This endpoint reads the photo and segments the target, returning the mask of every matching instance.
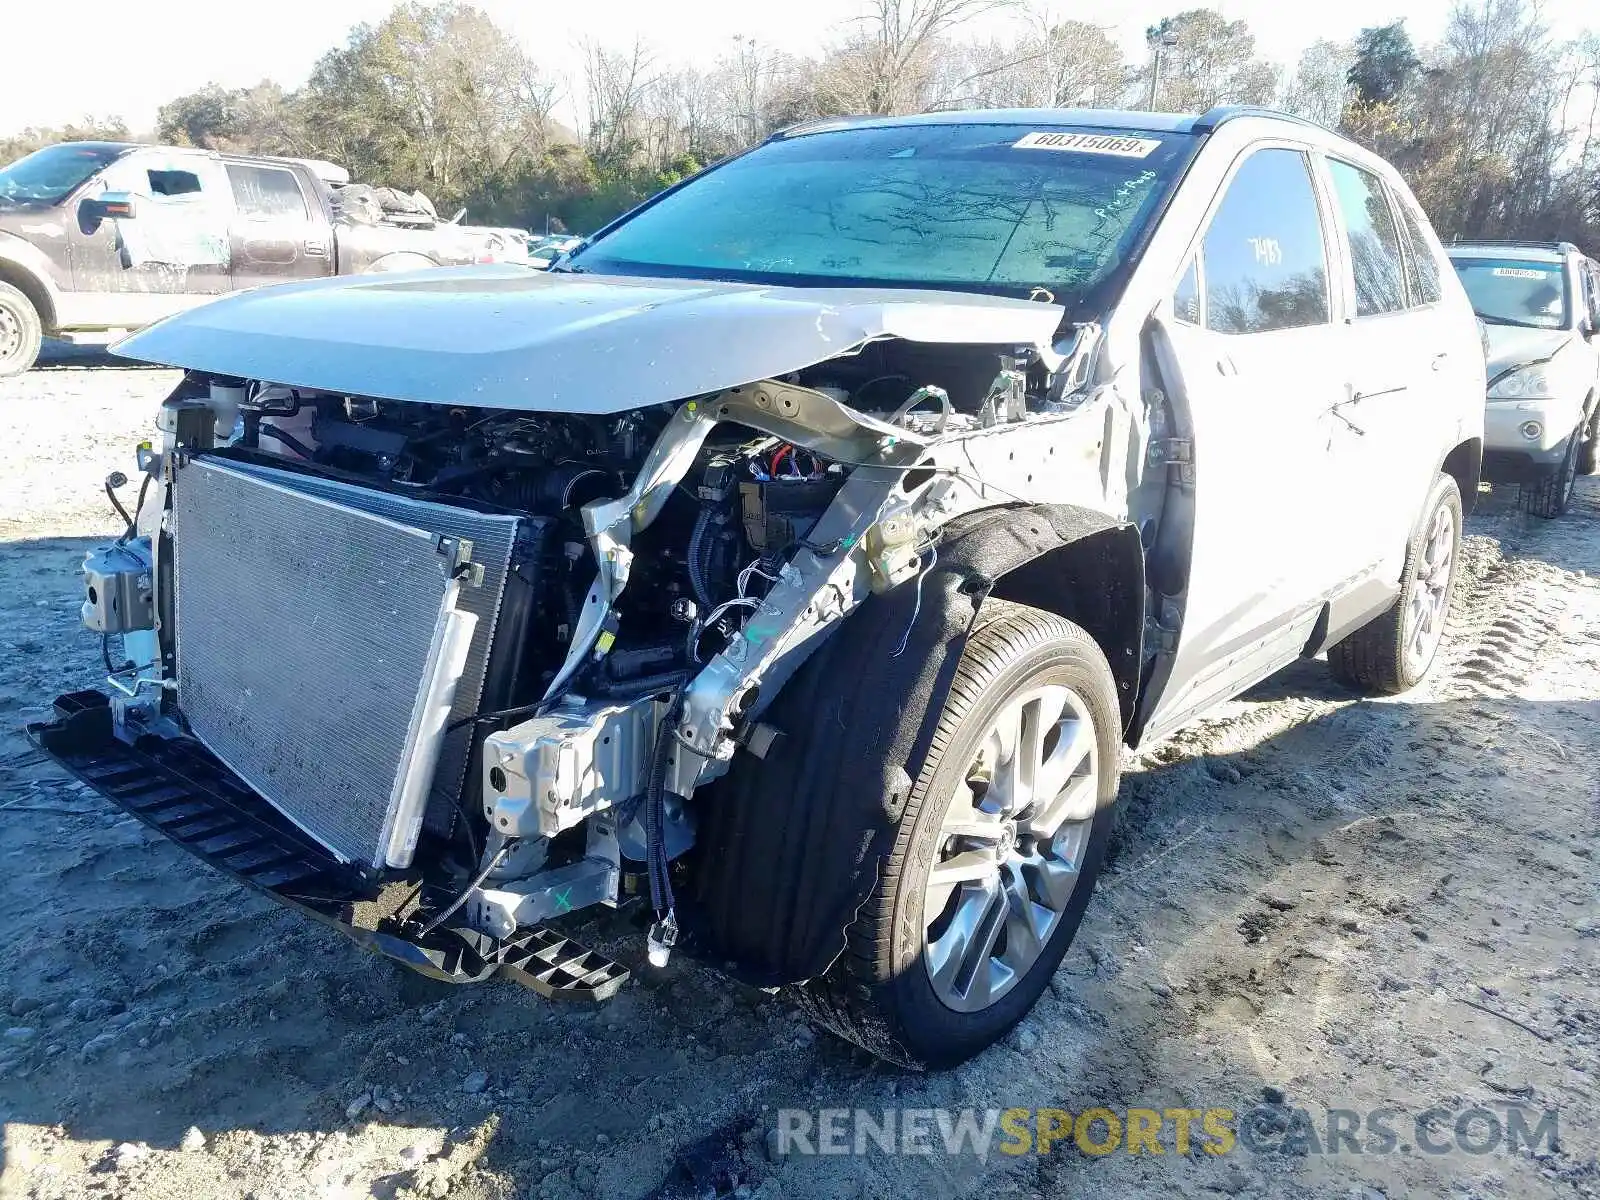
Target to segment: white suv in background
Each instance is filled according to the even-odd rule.
[[[1487,332],[1488,380],[1484,474],[1491,483],[1519,483],[1525,510],[1546,519],[1562,514],[1569,504],[1577,474],[1596,470],[1596,427],[1600,420],[1600,356],[1595,339],[1600,323],[1600,269],[1572,244],[1505,241],[1451,245],[1450,258]]]

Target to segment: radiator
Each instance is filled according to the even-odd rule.
[[[173,488],[177,705],[193,735],[273,805],[344,861],[380,868],[409,865],[428,808],[455,805],[470,739],[453,738],[453,757],[443,756],[447,724],[478,709],[487,656],[518,525],[515,517],[485,515],[286,472],[201,458],[178,469]],[[450,549],[460,538],[472,541],[472,560],[484,568],[481,587],[457,578]]]

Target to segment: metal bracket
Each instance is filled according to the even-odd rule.
[[[573,863],[541,872],[527,879],[500,887],[477,889],[472,902],[473,926],[494,937],[507,938],[518,930],[614,898],[619,884],[616,866],[601,860],[586,858]]]
[[[1149,445],[1147,461],[1151,467],[1166,466],[1173,469],[1173,476],[1184,490],[1192,492],[1195,483],[1193,442],[1188,438],[1153,439]]]

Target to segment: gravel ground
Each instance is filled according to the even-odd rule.
[[[48,767],[15,730],[56,693],[96,682],[99,650],[77,627],[77,560],[116,525],[98,488],[107,470],[124,468],[174,376],[89,355],[0,384],[0,475],[8,485],[0,532],[0,1111],[5,1126],[0,1197],[326,1197],[959,1196],[1554,1197],[1600,1197],[1600,888],[1594,856],[1600,819],[1600,587],[1600,480],[1584,480],[1578,510],[1558,522],[1532,523],[1494,496],[1469,523],[1465,570],[1440,668],[1426,686],[1396,701],[1356,702],[1305,663],[1129,765],[1113,859],[1083,930],[1043,1003],[1010,1040],[956,1072],[924,1077],[890,1070],[807,1026],[781,999],[743,990],[686,961],[648,972],[602,1009],[554,1006],[508,983],[456,990],[408,974],[215,875]],[[1068,1138],[1047,1154],[783,1155],[774,1135],[778,1110],[1056,1107],[1076,1112],[1230,1108],[1259,1135],[1222,1156],[1164,1135],[1166,1153],[1087,1153]],[[1456,1114],[1482,1107],[1508,1125],[1512,1108],[1557,1111],[1559,1134],[1531,1148],[1470,1153],[1448,1131]],[[1329,1139],[1330,1111],[1394,1110],[1395,1144]],[[590,921],[583,936],[637,966],[639,935],[624,919]],[[1415,1115],[1439,1108],[1445,1153],[1415,1145]],[[1483,1146],[1482,1117],[1461,1142]]]

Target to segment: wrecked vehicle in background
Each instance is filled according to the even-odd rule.
[[[763,987],[787,986],[817,1021],[896,1063],[946,1067],[992,1044],[1033,1006],[1078,929],[1107,845],[1123,747],[1155,740],[1293,660],[1325,651],[1338,677],[1371,693],[1413,686],[1434,660],[1453,584],[1463,505],[1477,492],[1484,370],[1471,310],[1431,231],[1393,170],[1328,131],[1276,115],[1221,109],[1200,118],[1069,111],[956,114],[803,125],[669,191],[601,231],[547,274],[489,268],[294,285],[231,298],[136,335],[118,353],[187,370],[160,413],[161,443],[141,450],[143,500],[125,537],[87,559],[85,617],[116,668],[106,690],[66,694],[29,734],[67,770],[206,861],[434,978],[467,982],[503,975],[552,996],[607,997],[628,968],[571,940],[558,918],[600,904],[649,912],[643,957],[661,965],[677,947]]]
[[[388,210],[372,196],[404,194],[352,184],[345,169],[319,160],[250,157],[203,150],[100,142],[51,145],[0,169],[0,378],[28,370],[37,357],[43,336],[104,342],[108,332],[136,329],[230,291],[291,280],[447,265],[526,260],[524,232],[440,223],[420,198],[405,214]],[[336,205],[336,197],[360,194],[367,204]]]

